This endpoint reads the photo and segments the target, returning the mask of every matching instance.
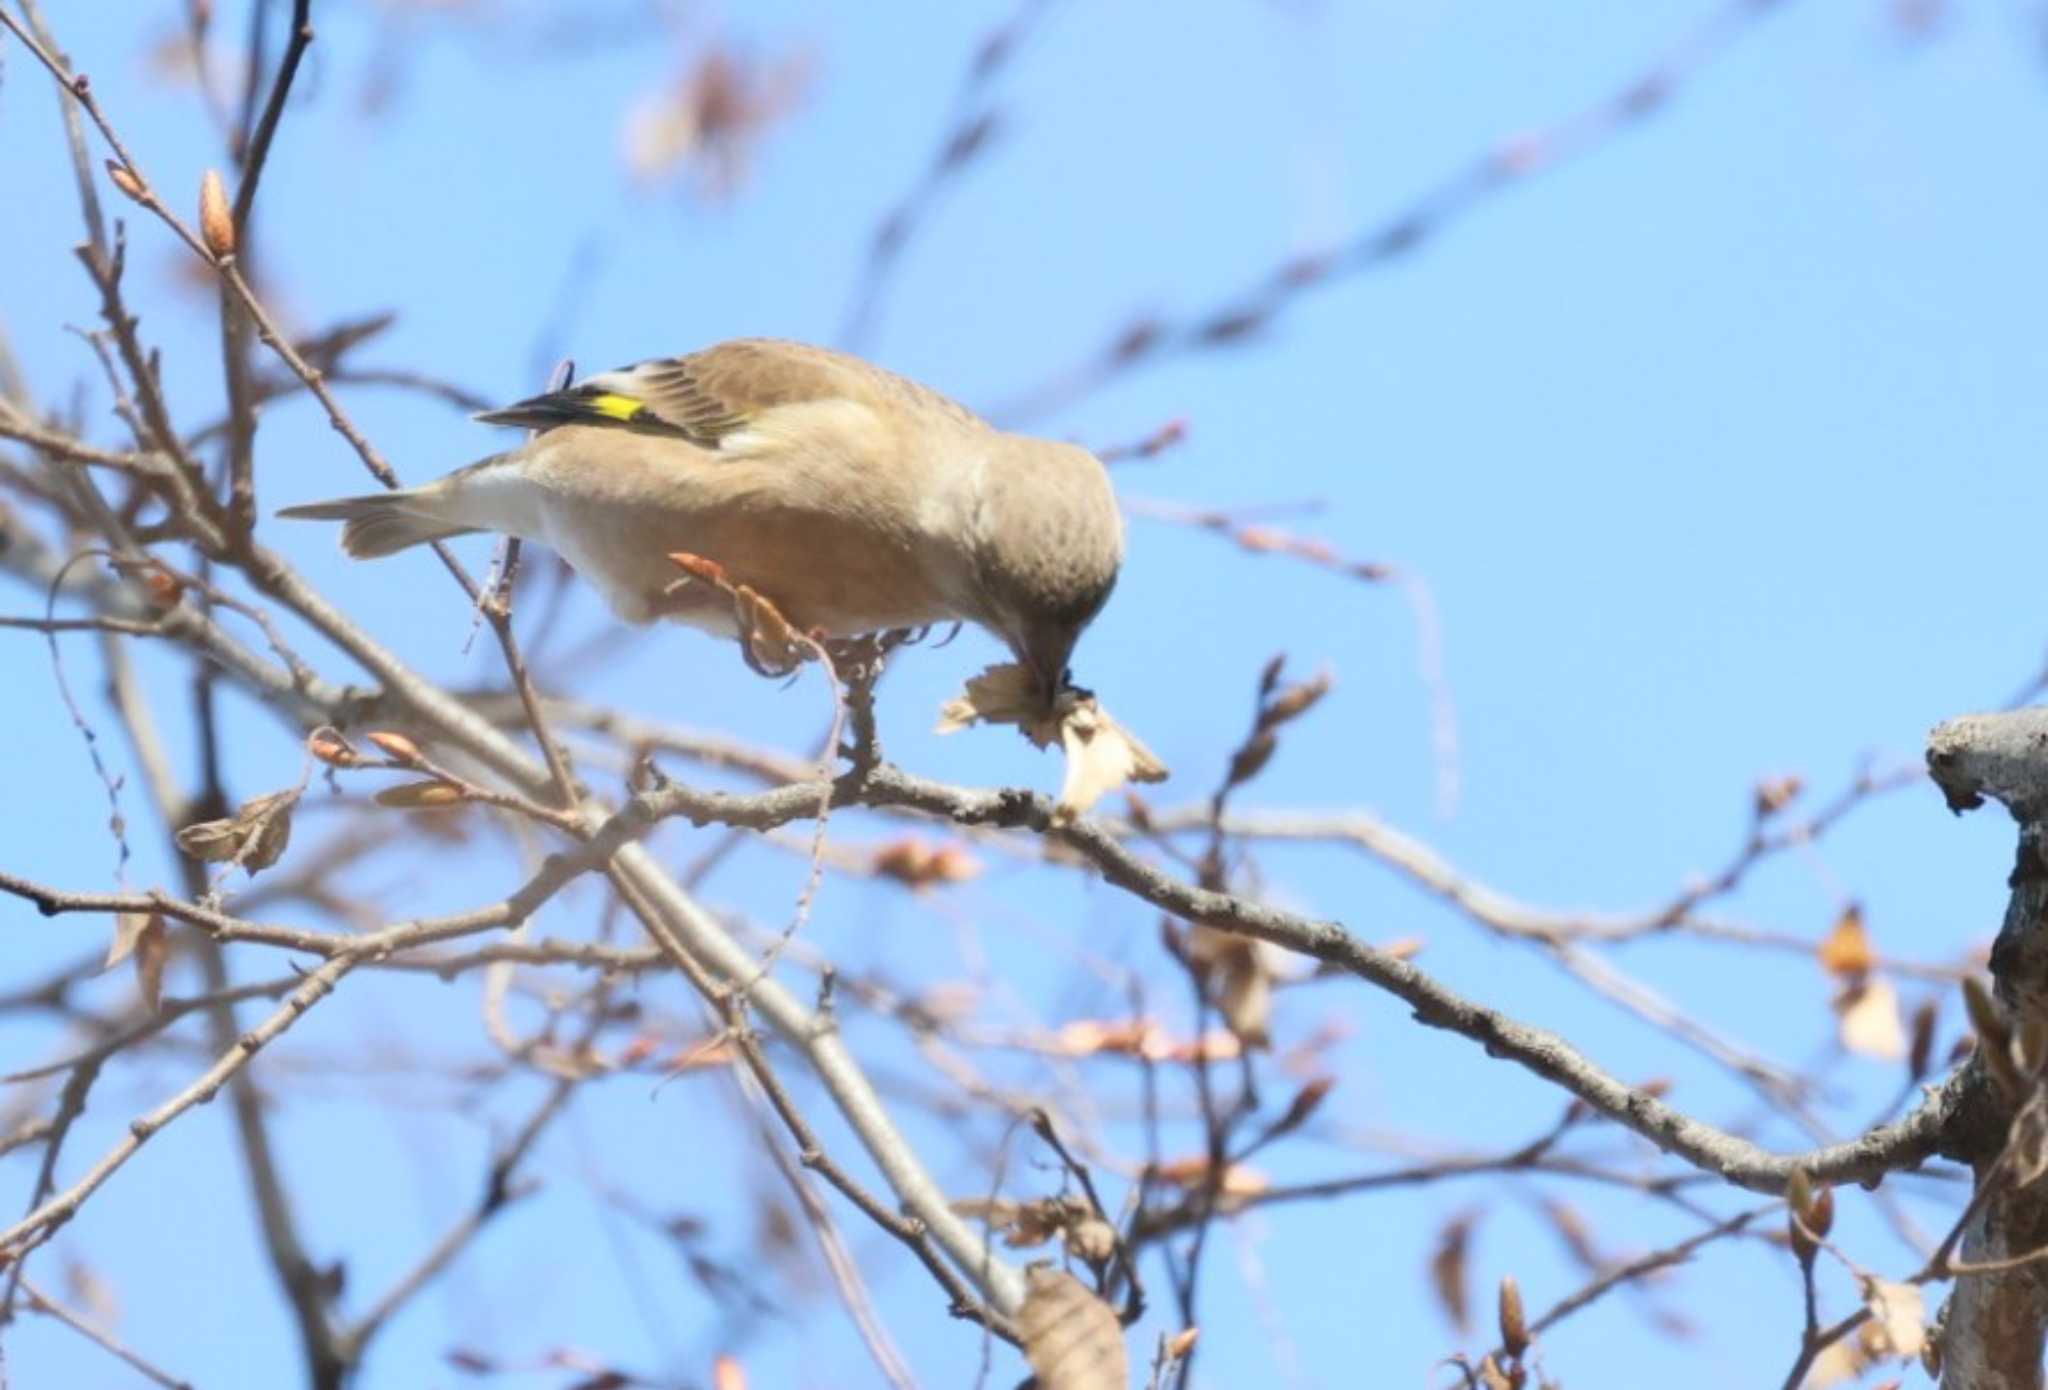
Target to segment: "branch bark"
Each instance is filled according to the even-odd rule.
[[[1998,999],[2013,1014],[2015,1036],[2048,1023],[2048,934],[2043,922],[2048,896],[2048,708],[1959,717],[1938,727],[1929,739],[1928,766],[1952,809],[1960,813],[1991,799],[2004,804],[2019,824],[2019,845],[2008,908],[1990,961]],[[1943,1390],[2039,1390],[2048,1335],[2048,1273],[2038,1261],[1960,1274],[1944,1314]],[[1963,1232],[1963,1266],[1993,1264],[2048,1247],[2048,1189],[2005,1180],[1997,1158],[2011,1126],[2013,1102],[2002,1103],[1996,1124],[1957,1154],[1971,1161],[1978,1187],[1996,1183],[1996,1191],[1982,1193]],[[1986,1150],[1981,1140],[1994,1134],[2002,1143]]]

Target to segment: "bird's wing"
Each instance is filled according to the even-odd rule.
[[[706,449],[717,449],[725,438],[743,432],[763,415],[780,407],[843,400],[888,414],[910,410],[976,423],[971,412],[932,390],[846,354],[785,340],[735,340],[683,357],[645,361],[477,417],[480,421],[544,430],[565,424],[603,425],[678,436]]]

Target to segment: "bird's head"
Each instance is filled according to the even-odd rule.
[[[976,582],[987,625],[1000,634],[1032,674],[1048,710],[1068,682],[1068,663],[1081,633],[1102,608],[1114,586],[1122,556],[1122,521],[1105,468],[1092,454],[1076,445],[1005,435],[986,463],[974,524]]]

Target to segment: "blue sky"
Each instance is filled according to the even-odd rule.
[[[1962,3],[1920,41],[1868,1],[1784,5],[1750,25],[1656,117],[1481,204],[1405,260],[1301,298],[1253,344],[1149,367],[1033,424],[1041,432],[1109,445],[1185,418],[1188,443],[1117,474],[1130,494],[1193,506],[1323,505],[1283,523],[1422,577],[1440,606],[1463,791],[1452,814],[1440,808],[1415,626],[1398,593],[1137,519],[1121,589],[1078,653],[1077,673],[1174,766],[1173,801],[1212,787],[1269,655],[1336,672],[1337,692],[1289,737],[1247,805],[1375,809],[1500,889],[1540,904],[1623,909],[1659,900],[1738,846],[1754,779],[1792,770],[1831,795],[1867,757],[1910,763],[1938,719],[2004,700],[2042,659],[2038,523],[2047,499],[2039,247],[2048,243],[2048,75],[2021,7]],[[915,4],[892,11],[766,3],[688,9],[666,28],[631,6],[407,17],[383,6],[315,4],[320,37],[264,186],[261,224],[281,305],[304,327],[393,307],[401,319],[362,361],[425,367],[497,400],[526,395],[554,352],[593,370],[746,333],[830,340],[854,294],[867,235],[929,158],[972,50],[1004,6]],[[1428,2],[1053,8],[1000,84],[1001,138],[923,222],[867,350],[974,405],[995,405],[1086,355],[1136,314],[1207,306],[1283,259],[1372,226],[1506,136],[1550,124],[1636,74],[1710,8],[1701,2],[1524,7]],[[460,1384],[438,1359],[456,1343],[528,1358],[573,1343],[637,1368],[701,1378],[721,1322],[667,1249],[591,1197],[596,1185],[711,1218],[717,1254],[750,1259],[749,1195],[776,1181],[715,1083],[605,1082],[540,1152],[548,1186],[385,1334],[364,1385]],[[1464,1185],[1267,1211],[1226,1227],[1205,1289],[1202,1383],[1320,1385],[1426,1383],[1457,1340],[1433,1305],[1423,1262],[1449,1214],[1485,1206],[1472,1258],[1479,1288],[1510,1272],[1541,1308],[1582,1281],[1521,1188]],[[489,1148],[538,1093],[511,1080],[464,1113],[403,1055],[486,1060],[476,983],[362,979],[294,1032],[275,1065],[341,1063],[280,1102],[284,1155],[317,1250],[347,1259],[351,1300],[380,1290],[460,1208]],[[154,1141],[59,1241],[121,1290],[123,1336],[201,1386],[283,1382],[296,1355],[250,1223],[221,1116],[198,1113]],[[1104,1016],[1121,996],[1074,962],[1096,958],[1164,978],[1152,914],[1104,889],[1002,866],[928,908],[881,884],[829,886],[806,938],[845,961],[928,983],[983,971],[1011,1021]],[[1730,907],[1754,925],[1819,938],[1847,897],[1863,900],[1880,951],[1942,961],[1988,940],[2001,909],[2010,831],[1994,813],[1956,821],[1919,788],[1864,809],[1812,851],[1773,862]],[[1272,1163],[1283,1179],[1360,1171],[1373,1135],[1504,1150],[1540,1131],[1563,1098],[1458,1039],[1426,1034],[1364,985],[1320,984],[1286,1000],[1281,1044],[1341,1024],[1340,1083],[1314,1132]],[[1270,891],[1377,940],[1422,936],[1422,964],[1461,991],[1568,1034],[1621,1075],[1678,1077],[1677,1101],[1720,1122],[1755,1118],[1740,1087],[1515,947],[1490,940],[1357,855],[1301,848],[1261,855]],[[17,49],[0,80],[0,316],[45,401],[82,394],[96,438],[118,438],[87,352],[63,327],[93,318],[51,91]],[[1796,1282],[1782,1257],[1725,1247],[1660,1295],[1702,1331],[1690,1344],[1654,1336],[1632,1296],[1578,1317],[1546,1340],[1546,1364],[1570,1385],[1708,1386],[1782,1376],[1797,1339]],[[809,60],[815,81],[729,206],[633,185],[621,158],[624,114],[714,38]],[[35,801],[8,818],[0,866],[77,889],[109,886],[104,797],[53,694],[41,640],[17,633],[0,645],[0,758]],[[544,674],[556,688],[798,749],[823,721],[815,684],[766,688],[704,637],[670,633]],[[1794,1066],[1830,1047],[1825,978],[1810,961],[1665,941],[1616,958],[1699,1018]],[[151,176],[178,192],[223,158],[188,90],[150,82],[140,54],[179,6],[47,6]],[[458,595],[422,556],[351,566],[323,529],[268,523],[264,534],[410,660],[454,682],[493,674]],[[1053,785],[1055,766],[997,735],[931,740],[930,714],[993,649],[973,635],[905,662],[883,700],[884,738],[905,765],[970,783]],[[213,313],[176,279],[170,238],[131,217],[134,290],[190,423],[219,402]],[[889,1321],[927,1385],[969,1384],[981,1347],[896,1252],[841,1210]],[[762,1386],[867,1384],[846,1319],[822,1292],[734,1344]],[[358,464],[304,400],[265,413],[258,464],[265,508],[361,489]],[[425,479],[497,446],[456,411],[394,392],[356,390],[348,403],[407,479]],[[405,915],[495,898],[518,870],[504,842],[412,854],[356,885]],[[107,1080],[65,1156],[72,1172],[201,1063],[173,1049]],[[102,947],[104,924],[0,903],[10,982]],[[16,1384],[124,1384],[100,1352],[35,1318],[5,1348]],[[235,699],[229,763],[240,795],[296,778],[292,736]],[[779,923],[802,866],[758,849],[710,881],[712,902]],[[1617,1250],[1684,1235],[1664,1212],[1567,1191]],[[1834,1122],[1854,1128],[1897,1089],[1894,1069],[1853,1059],[1830,1067]],[[971,1190],[1001,1129],[921,1126],[935,1165]],[[856,1020],[905,1108],[930,1079],[884,1029]],[[1854,1198],[1844,1219],[1867,1263],[1899,1272],[1912,1260]],[[57,1046],[47,1024],[0,1018],[4,1055],[41,1060]],[[540,925],[549,935],[590,935],[596,899],[572,893]],[[366,120],[359,102],[379,55],[399,73],[388,108]],[[140,832],[134,882],[173,881],[161,846]],[[689,1017],[672,981],[642,988],[650,1011]],[[672,829],[656,844],[681,863],[704,839]],[[577,635],[606,622],[587,593],[569,615]],[[143,668],[173,702],[177,667],[149,655]],[[1126,1103],[1129,1077],[1103,1076],[1104,1104]]]

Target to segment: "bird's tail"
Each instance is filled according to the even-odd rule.
[[[345,521],[340,540],[343,550],[352,557],[362,559],[382,557],[417,545],[467,533],[477,528],[448,521],[434,513],[432,500],[410,490],[360,496],[283,508],[276,514],[283,518]]]

